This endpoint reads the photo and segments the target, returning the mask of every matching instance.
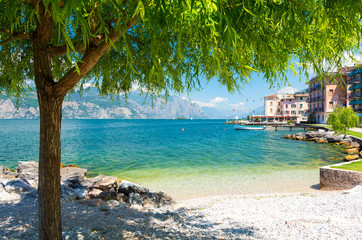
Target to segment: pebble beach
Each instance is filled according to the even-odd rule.
[[[358,186],[353,189],[345,191],[303,193],[236,195],[190,199],[160,208],[135,208],[114,200],[106,202],[97,199],[70,202],[62,205],[63,239],[362,239],[362,187]],[[12,198],[4,199],[0,202],[0,239],[38,239],[37,201],[30,197],[20,197],[13,194]]]

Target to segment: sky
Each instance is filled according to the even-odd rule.
[[[277,93],[292,93],[303,90],[307,88],[307,83],[306,85],[307,78],[303,75],[300,82],[300,75],[287,74],[289,85],[285,85],[278,88],[274,87],[270,89],[270,85],[263,77],[256,74],[252,74],[251,81],[243,86],[240,92],[235,92],[234,94],[230,94],[225,86],[223,86],[215,80],[211,80],[207,85],[205,79],[202,79],[203,89],[199,91],[195,91],[188,95],[182,95],[183,99],[188,99],[197,104],[204,109],[219,115],[222,117],[231,117],[237,115],[244,116],[254,109],[264,105],[264,97],[270,95]],[[260,112],[255,112],[255,114],[260,114]],[[233,109],[235,109],[235,113],[233,113]]]
[[[188,95],[181,95],[182,98],[190,100],[194,103],[197,103],[209,115],[216,115],[212,117],[223,118],[230,118],[234,116],[240,116],[240,118],[249,114],[253,114],[253,109],[264,106],[264,97],[270,95],[277,93],[280,94],[292,93],[304,90],[308,87],[307,84],[308,78],[304,75],[295,75],[290,71],[287,75],[287,77],[289,84],[278,87],[270,88],[270,84],[262,77],[255,73],[251,75],[251,81],[243,86],[240,92],[235,92],[234,94],[230,94],[225,86],[223,86],[214,79],[207,84],[205,79],[200,79],[203,87],[202,91],[195,91]],[[355,60],[349,58],[347,52],[341,66],[354,66]],[[353,53],[353,56],[358,62],[362,62],[361,54],[357,53]],[[310,79],[316,75],[312,71],[308,71]],[[254,112],[254,114],[262,114],[259,110]],[[327,63],[325,67],[329,67]],[[235,108],[235,114],[233,111]]]

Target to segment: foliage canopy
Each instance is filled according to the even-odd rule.
[[[33,38],[38,32],[42,13],[40,5],[44,5],[52,25],[47,51],[51,60],[52,83],[65,82],[67,74],[77,72],[80,76],[68,86],[89,82],[97,86],[101,94],[125,92],[129,91],[135,82],[142,88],[157,93],[170,90],[177,92],[188,91],[199,87],[199,77],[204,76],[208,79],[216,78],[232,92],[240,88],[249,78],[253,71],[261,73],[272,85],[287,82],[285,73],[289,70],[305,72],[311,69],[319,73],[324,72],[323,63],[328,60],[333,66],[341,64],[341,57],[345,51],[359,50],[361,35],[361,22],[362,2],[353,0],[335,1],[321,0],[239,0],[235,1],[223,0],[196,1],[192,0],[138,0],[132,1],[104,0],[67,1],[61,0],[0,0],[0,90],[17,96],[26,86],[26,80],[34,79],[33,58]],[[92,57],[96,63],[92,69],[83,70],[88,60],[87,55],[102,44],[110,44],[110,49],[100,58]]]
[[[333,130],[337,133],[341,133],[346,134],[347,129],[349,129],[355,127],[359,124],[359,118],[354,112],[352,108],[349,108],[337,106],[334,110],[329,116],[327,122],[327,124],[331,125]]]

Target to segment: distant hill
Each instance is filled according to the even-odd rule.
[[[194,104],[189,101],[176,96],[169,96],[167,104],[162,98],[156,98],[152,104],[151,96],[145,99],[145,94],[140,95],[140,91],[129,92],[126,101],[123,96],[113,101],[109,98],[103,98],[98,96],[98,92],[95,88],[91,88],[80,97],[78,94],[72,95],[70,99],[65,99],[63,106],[63,118],[66,119],[156,119],[187,118],[202,119],[208,117],[197,104]],[[0,95],[0,119],[34,119],[39,118],[39,111],[37,97],[35,91],[30,91],[25,94],[25,97],[18,99],[18,104],[16,107],[16,98]]]

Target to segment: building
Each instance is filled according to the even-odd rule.
[[[294,94],[288,94],[285,96],[283,96],[282,103],[282,114],[285,121],[291,120],[292,121],[298,123],[303,122],[307,122],[308,118],[305,114],[308,110],[308,94],[305,92],[297,92]]]
[[[264,97],[264,108],[265,116],[259,116],[251,117],[255,119],[260,118],[264,121],[270,121],[285,122],[289,120],[298,123],[305,122],[309,119],[304,115],[308,109],[308,103],[307,105],[308,95],[306,92],[298,92],[294,94],[276,95],[278,94],[271,95]]]
[[[337,105],[342,106],[346,106],[347,102],[347,85],[348,75],[351,68],[344,68],[346,69],[341,69],[342,71],[338,73],[332,73],[327,76],[322,80],[315,77],[310,80],[309,85],[307,91],[309,95],[309,108],[308,112],[309,116],[309,120],[312,122],[325,124],[327,122],[328,116],[334,109]]]
[[[348,90],[347,94],[348,94],[347,106],[351,106],[353,109],[360,117],[361,119],[362,113],[362,68],[360,67],[355,67],[357,68],[353,68],[348,76],[349,76],[348,85]]]

